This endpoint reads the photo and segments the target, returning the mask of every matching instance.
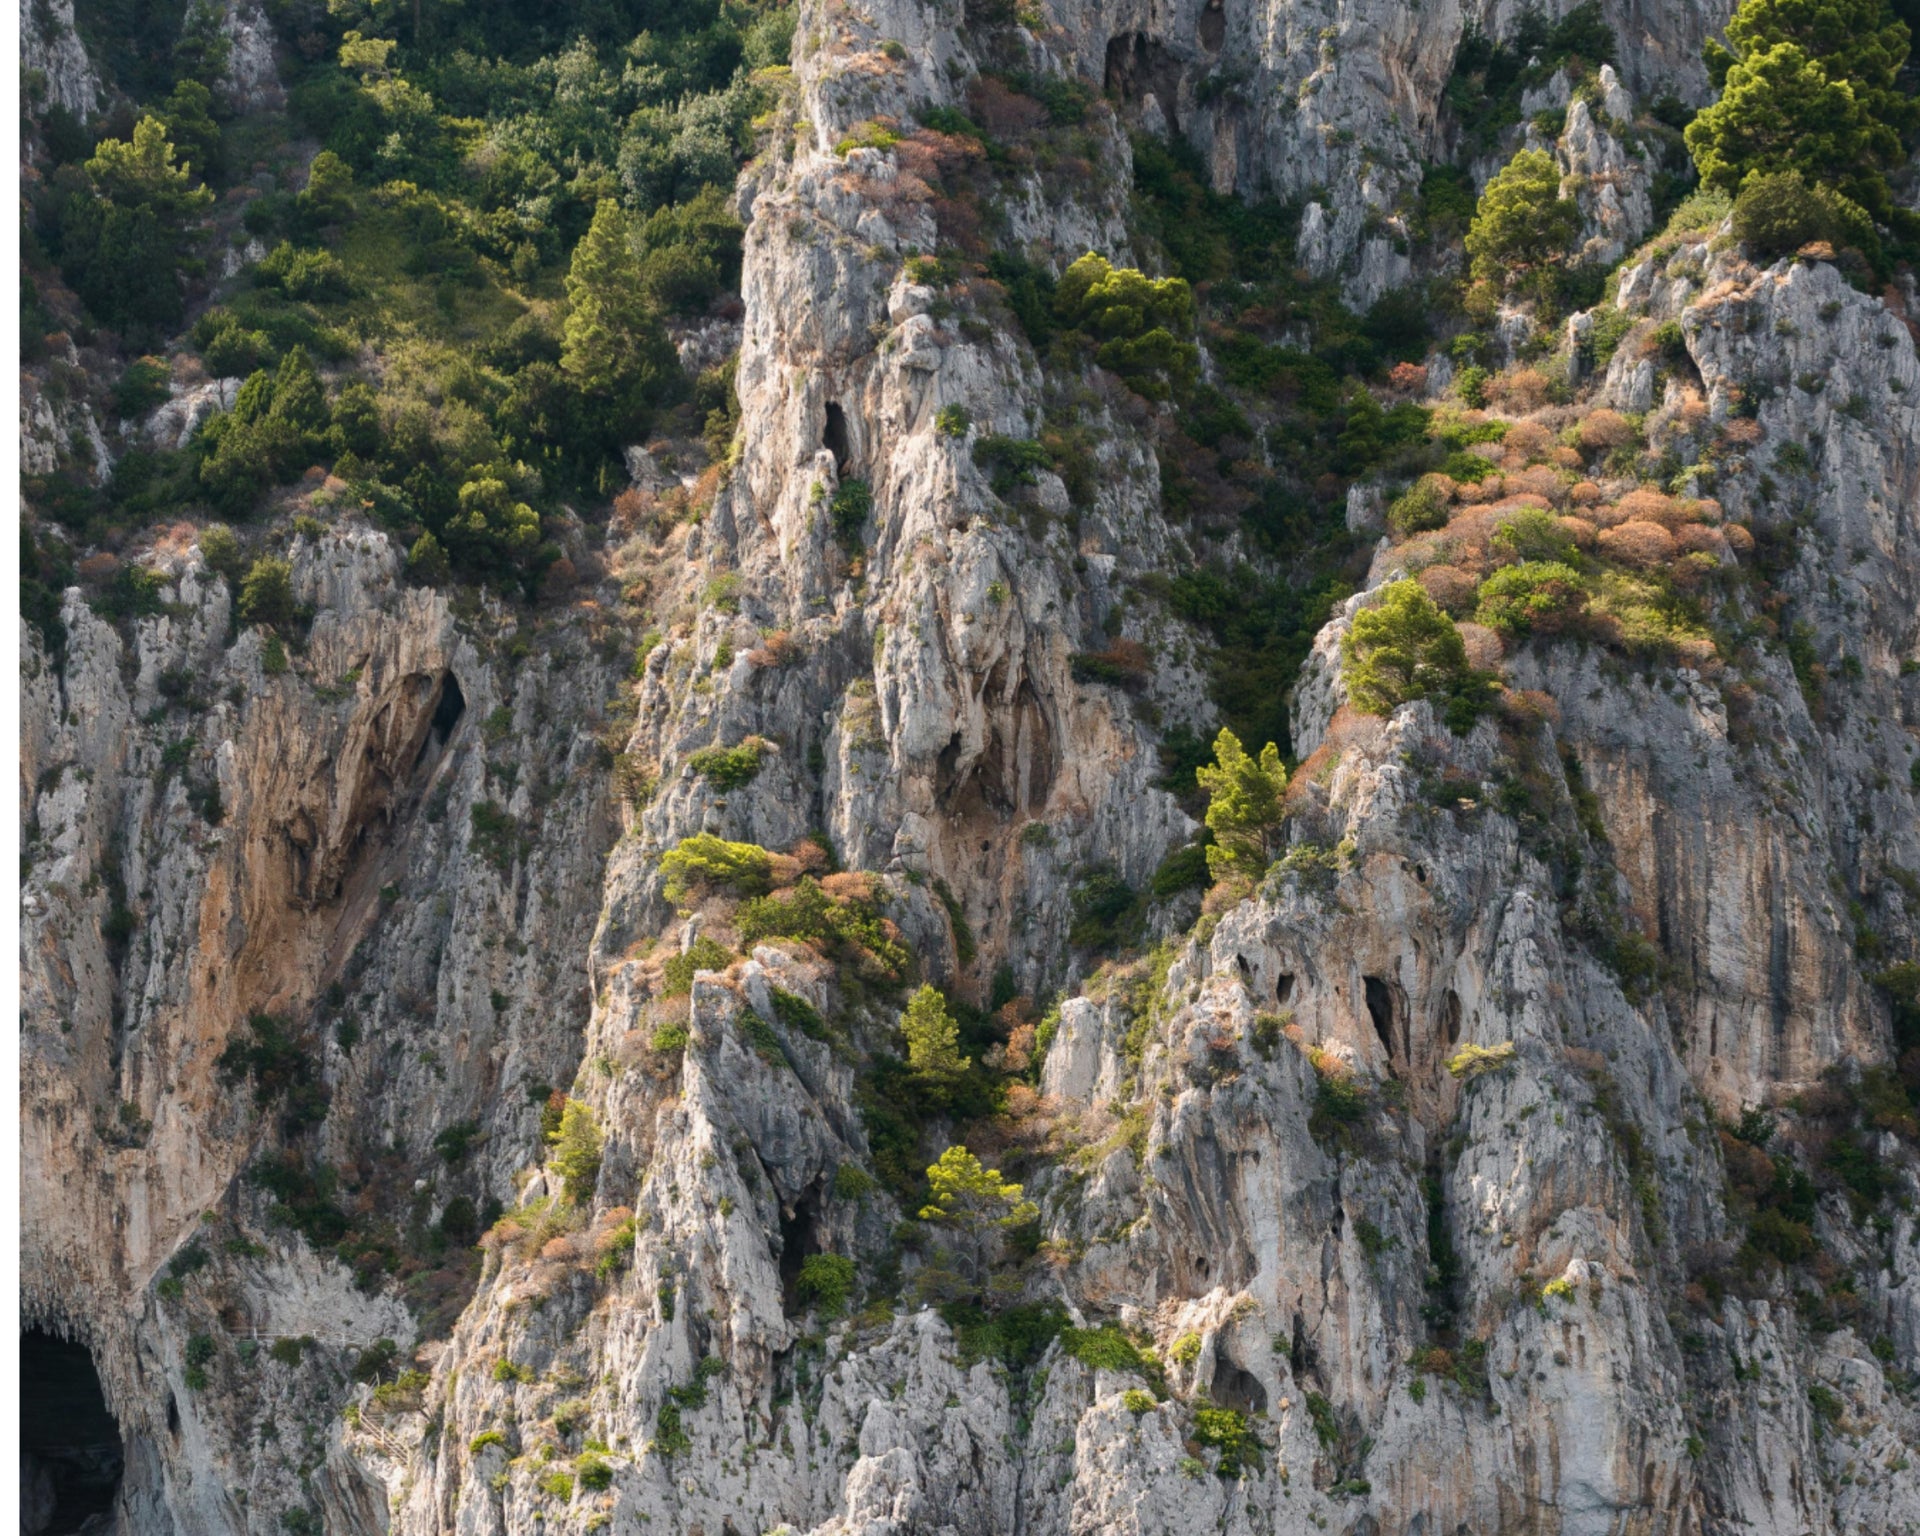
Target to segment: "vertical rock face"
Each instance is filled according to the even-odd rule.
[[[121,1531],[536,1532],[1094,1533],[1807,1532],[1920,1529],[1920,1284],[1912,1212],[1807,1198],[1832,1292],[1709,1297],[1741,1241],[1723,1160],[1763,1155],[1717,1127],[1889,1053],[1886,1014],[1860,963],[1867,888],[1883,940],[1915,938],[1920,626],[1920,364],[1902,323],[1819,261],[1755,269],[1722,239],[1661,249],[1620,277],[1627,337],[1588,394],[1641,410],[1678,457],[1702,420],[1755,422],[1715,488],[1727,522],[1751,527],[1806,632],[1747,678],[1625,667],[1595,648],[1516,646],[1506,677],[1555,705],[1457,736],[1424,701],[1377,719],[1347,705],[1338,662],[1359,596],[1327,624],[1295,692],[1288,853],[1256,887],[1090,987],[1062,959],[1090,867],[1140,887],[1198,829],[1160,782],[1161,730],[1212,723],[1191,635],[1151,594],[1196,557],[1163,505],[1144,404],[1104,376],[1060,381],[1020,334],[921,280],[943,213],[908,151],[843,146],[865,122],[954,105],[977,57],[958,13],[890,2],[868,14],[804,7],[791,94],[738,198],[747,223],[738,457],[702,520],[609,550],[616,576],[687,620],[638,659],[594,598],[534,620],[407,585],[387,536],[346,524],[293,546],[304,646],[234,625],[230,587],[184,533],[155,550],[156,611],[112,625],[69,592],[64,656],[22,643],[24,1321],[87,1344],[126,1447],[113,1519]],[[1335,191],[1301,235],[1332,272],[1438,141],[1440,88],[1464,27],[1511,28],[1512,8],[1055,7],[1030,63],[1105,83],[1135,121],[1194,139],[1222,188]],[[806,1260],[849,1256],[875,1299],[930,1256],[892,1185],[870,1058],[897,1045],[873,978],[896,943],[963,997],[1069,988],[1008,1134],[1035,1157],[1036,1254],[1016,1318],[1058,1307],[1080,1331],[1032,1347],[907,1299],[841,1316]],[[664,859],[697,834],[759,846],[871,921],[854,940],[756,941],[717,966]],[[1008,229],[1036,260],[1129,254],[1123,123],[1095,112],[1075,189],[1032,169],[1005,194]],[[1558,144],[1596,241],[1630,244],[1651,216],[1642,166],[1580,101]],[[1697,91],[1698,40],[1725,8],[1611,7],[1638,92]],[[1031,521],[996,491],[988,439],[1034,439],[1068,387],[1092,445],[1086,485],[1035,469]],[[386,1281],[379,1253],[402,1230],[444,1238],[446,1263]],[[1676,322],[1698,401],[1638,344]],[[555,1088],[598,1127],[597,1157],[574,1156]],[[1888,1180],[1914,1193],[1908,1154],[1879,1133]],[[279,1159],[289,1124],[317,1138],[315,1165]],[[711,748],[749,752],[743,779],[714,771]],[[1378,241],[1362,286],[1394,280]]]
[[[73,0],[22,0],[20,28],[21,66],[24,71],[35,72],[44,80],[45,99],[84,120],[101,104],[101,83],[75,27]]]

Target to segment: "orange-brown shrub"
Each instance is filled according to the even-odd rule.
[[[1564,516],[1559,519],[1560,526],[1572,538],[1579,549],[1589,551],[1595,547],[1597,529],[1594,523],[1582,517]]]
[[[1582,480],[1574,484],[1568,491],[1568,498],[1573,504],[1583,506],[1590,505],[1603,499],[1603,493],[1598,485],[1590,480]]]
[[[1498,667],[1504,656],[1504,645],[1499,634],[1491,628],[1472,622],[1462,622],[1457,626],[1470,665],[1479,670],[1492,670]]]
[[[1579,422],[1578,439],[1581,447],[1589,453],[1621,447],[1633,440],[1634,433],[1631,424],[1617,411],[1603,407],[1591,412]]]
[[[1569,446],[1561,445],[1555,447],[1549,457],[1551,462],[1559,467],[1578,472],[1584,461],[1578,450]]]
[[[991,76],[977,75],[968,86],[968,102],[972,118],[995,139],[1017,141],[1030,135],[1047,121],[1047,111],[1037,100],[1013,91],[1003,82]]]
[[[977,141],[969,137],[947,134],[922,128],[901,139],[894,147],[895,160],[901,171],[918,179],[923,183],[940,181],[983,156],[984,151]]]
[[[1514,411],[1523,412],[1535,410],[1546,403],[1550,382],[1545,374],[1531,367],[1523,367],[1510,374],[1499,376],[1489,382],[1489,393],[1499,402]]]
[[[1738,523],[1723,524],[1722,533],[1733,550],[1740,555],[1752,554],[1755,546],[1753,535],[1745,525]]]
[[[1564,497],[1566,489],[1559,475],[1553,470],[1544,466],[1536,466],[1506,477],[1506,488],[1509,495],[1520,493],[1536,496],[1548,502],[1556,502]]]
[[[1651,487],[1643,486],[1620,498],[1618,505],[1622,521],[1646,521],[1659,523],[1663,526],[1671,526],[1677,504],[1675,497]]]
[[[1434,564],[1420,571],[1417,579],[1437,605],[1456,617],[1471,611],[1477,598],[1477,583],[1468,573],[1451,564]]]
[[[1553,434],[1538,422],[1523,421],[1514,423],[1502,441],[1509,454],[1520,454],[1524,463],[1531,463],[1545,457],[1554,446]]]
[[[1389,374],[1389,384],[1392,389],[1403,394],[1415,394],[1425,391],[1429,375],[1425,366],[1407,362],[1402,362],[1394,365]]]
[[[1678,553],[1673,535],[1667,529],[1656,523],[1638,520],[1630,520],[1602,531],[1597,538],[1601,555],[1640,569],[1651,569],[1673,561]]]
[[[1682,525],[1673,530],[1677,547],[1684,553],[1704,553],[1718,561],[1728,553],[1728,543],[1718,529],[1695,523]]]

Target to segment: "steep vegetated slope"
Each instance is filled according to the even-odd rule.
[[[106,1496],[125,1531],[1837,1531],[1920,1526],[1920,1226],[1920,307],[1914,296],[1913,83],[1898,15],[1878,4],[1509,8],[843,6],[80,4],[31,12],[23,635],[25,1327],[85,1342],[123,1443],[108,1456],[42,1435],[27,1466],[31,1530]]]

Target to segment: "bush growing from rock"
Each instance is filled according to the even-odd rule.
[[[1387,514],[1389,528],[1403,537],[1445,526],[1448,515],[1448,498],[1443,477],[1426,474],[1391,504]]]
[[[1413,699],[1469,700],[1464,712],[1450,712],[1449,725],[1458,717],[1468,726],[1481,701],[1473,696],[1475,679],[1456,625],[1435,604],[1418,582],[1407,578],[1384,587],[1379,604],[1356,612],[1343,646],[1343,678],[1353,704],[1364,712],[1385,715]]]
[[[1533,633],[1557,633],[1564,629],[1584,607],[1588,596],[1578,571],[1558,561],[1528,561],[1498,570],[1480,586],[1476,621],[1515,639]]]

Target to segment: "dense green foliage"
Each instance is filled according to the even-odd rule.
[[[1560,175],[1552,156],[1542,150],[1521,150],[1488,182],[1465,240],[1475,278],[1517,285],[1545,269],[1564,262],[1580,230],[1581,218],[1576,202],[1562,196]]]
[[[1469,728],[1483,701],[1485,682],[1470,667],[1458,629],[1417,582],[1409,579],[1394,582],[1382,589],[1378,601],[1356,613],[1343,644],[1343,678],[1354,705],[1368,713],[1385,714],[1414,699],[1427,698],[1442,704],[1450,728]]]
[[[1797,172],[1832,201],[1827,215],[1876,251],[1865,219],[1897,220],[1903,232],[1911,232],[1912,214],[1896,210],[1886,177],[1903,162],[1911,135],[1920,124],[1920,103],[1899,81],[1912,38],[1886,0],[1744,0],[1727,26],[1727,45],[1709,41],[1705,56],[1721,97],[1698,114],[1686,129],[1686,141],[1705,184],[1733,194],[1751,175]]]
[[[1289,778],[1275,743],[1267,743],[1256,760],[1229,729],[1222,728],[1214,744],[1215,764],[1196,769],[1197,784],[1210,797],[1205,819],[1213,840],[1205,849],[1207,871],[1215,881],[1237,875],[1255,881],[1261,878],[1278,852],[1284,817],[1283,799]]]
[[[547,525],[565,498],[613,486],[622,449],[668,423],[697,436],[712,388],[684,376],[662,327],[666,317],[702,315],[737,287],[741,231],[727,198],[760,116],[776,97],[792,34],[792,9],[735,0],[524,9],[496,3],[397,5],[276,0],[289,111],[235,118],[217,90],[227,45],[211,8],[101,0],[81,7],[81,26],[138,105],[84,126],[55,110],[48,127],[57,169],[33,194],[29,270],[43,250],[99,323],[136,347],[157,347],[208,288],[220,242],[264,241],[269,254],[195,321],[190,338],[209,374],[248,380],[242,408],[216,418],[183,450],[129,452],[105,492],[63,484],[56,499],[61,520],[92,533],[181,511],[241,518],[316,465],[348,484],[342,496],[400,534],[417,580],[475,579],[533,596],[559,552]],[[120,391],[126,406],[152,409],[152,374],[131,369]],[[322,389],[282,377],[295,352],[294,375],[345,368]],[[29,334],[53,329],[30,312]]]

